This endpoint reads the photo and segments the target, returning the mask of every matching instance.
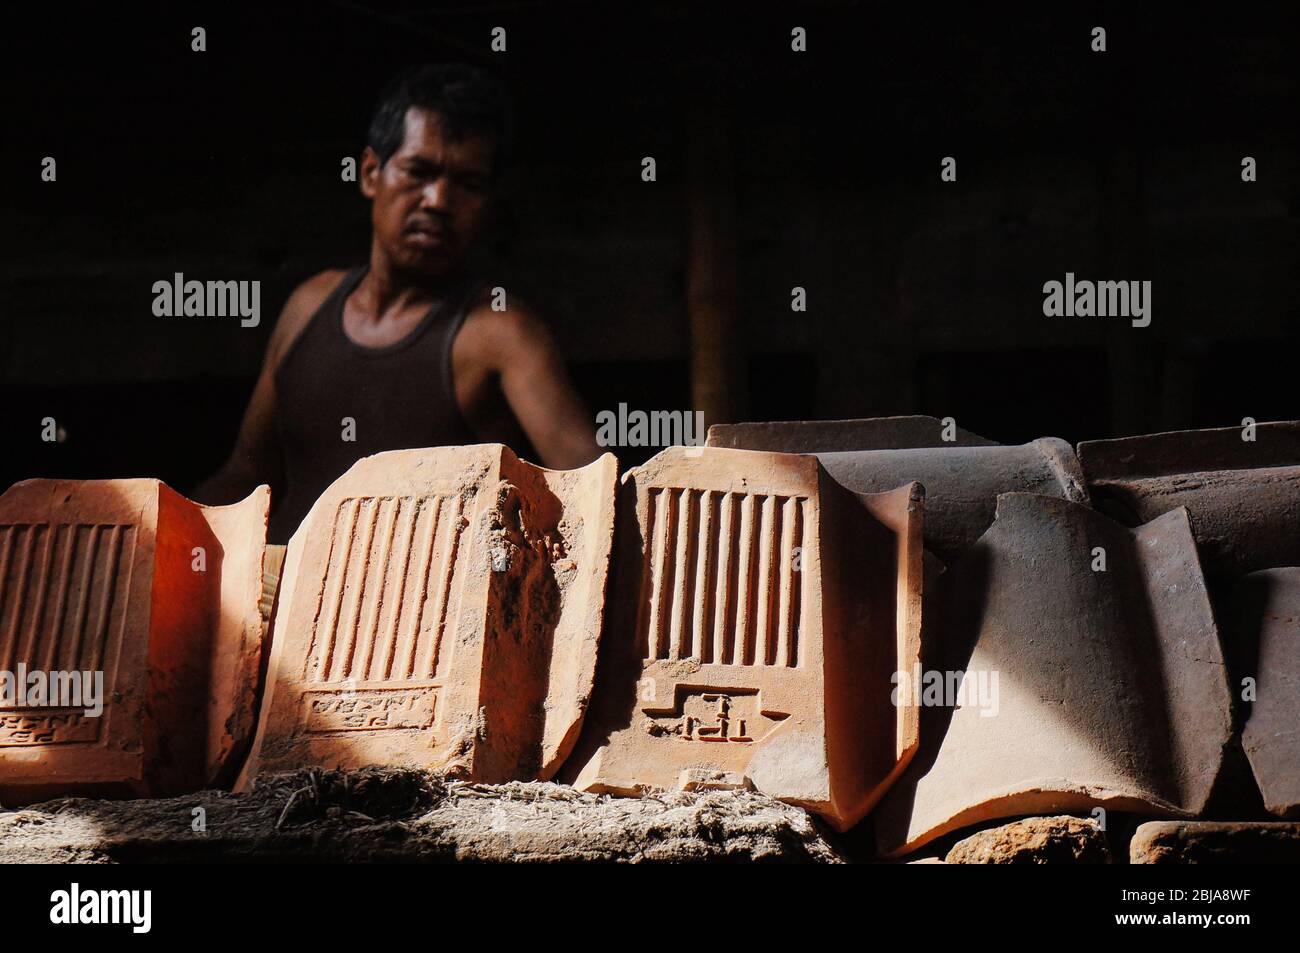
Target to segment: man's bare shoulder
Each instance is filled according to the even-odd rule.
[[[517,296],[507,295],[504,302],[495,297],[492,290],[485,288],[470,301],[464,328],[464,336],[475,351],[501,356],[540,346],[550,346],[553,341],[548,326],[531,307]]]
[[[273,363],[278,363],[324,301],[348,272],[344,269],[327,269],[301,282],[289,296],[273,331],[269,346],[269,352]]]

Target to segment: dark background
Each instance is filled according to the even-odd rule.
[[[591,410],[690,408],[686,139],[704,104],[727,154],[712,156],[734,210],[743,419],[797,419],[929,413],[1005,443],[1049,435],[1077,439],[1298,417],[1295,348],[1300,276],[1295,35],[1281,15],[1243,3],[1137,11],[1097,3],[977,9],[823,2],[762,11],[751,4],[649,3],[618,5],[551,1],[469,4],[102,5],[6,12],[0,47],[4,131],[0,284],[0,483],[36,476],[157,476],[186,491],[227,456],[274,321],[291,288],[319,269],[362,262],[368,248],[368,209],[354,184],[340,181],[341,158],[359,155],[374,96],[398,67],[428,59],[470,59],[503,72],[519,100],[520,146],[494,248],[502,279],[552,322]],[[1138,330],[1122,318],[1044,318],[1041,285],[1070,271],[1080,278],[1153,281],[1153,324]],[[261,279],[262,325],[247,330],[233,318],[154,318],[152,284],[179,271],[191,279]],[[39,439],[46,415],[67,431],[62,444]],[[508,53],[489,53],[491,27],[507,28]],[[809,52],[790,52],[790,28],[808,28]],[[957,157],[958,182],[940,182],[940,158]],[[808,312],[790,312],[790,288],[807,288]],[[659,181],[640,181],[641,157],[657,158]],[[41,157],[57,158],[57,183],[40,181]],[[207,28],[207,53],[191,52],[191,27]],[[1109,51],[1092,53],[1090,29],[1105,26]],[[1257,158],[1258,182],[1240,181],[1244,155]]]

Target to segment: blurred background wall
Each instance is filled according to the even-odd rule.
[[[549,1],[446,4],[288,3],[269,10],[224,5],[58,8],[7,14],[0,47],[4,125],[0,292],[0,481],[36,476],[156,476],[187,490],[228,454],[275,318],[293,286],[323,268],[361,263],[368,249],[368,205],[339,172],[344,156],[359,156],[372,103],[397,68],[429,59],[468,59],[501,71],[517,95],[521,141],[493,248],[496,282],[522,295],[553,324],[590,408],[692,409],[690,291],[705,276],[699,307],[732,314],[730,360],[714,365],[736,419],[794,419],[929,413],[1006,443],[1047,435],[1078,439],[1300,416],[1296,378],[1300,241],[1294,36],[1258,8],[1132,10],[1104,5],[971,9],[819,2],[768,13],[749,4],[640,3],[633,6]],[[1135,330],[1123,318],[1044,318],[1042,285],[1070,271],[1083,279],[1152,280],[1152,326]],[[155,318],[151,285],[180,271],[189,279],[260,279],[263,323],[245,330],[234,318]],[[40,441],[45,416],[67,432],[60,444]],[[41,157],[57,158],[57,183],[40,182]],[[791,27],[808,29],[808,52],[790,51]],[[940,182],[941,157],[957,158],[957,182]],[[1092,26],[1107,28],[1107,53],[1090,51]],[[507,53],[488,51],[494,26],[507,29]],[[1258,160],[1258,182],[1241,182],[1242,156]],[[207,29],[207,52],[190,51],[191,27]],[[807,289],[807,312],[790,311],[793,286]],[[658,181],[640,180],[644,156],[656,158]],[[623,450],[625,465],[650,453]]]

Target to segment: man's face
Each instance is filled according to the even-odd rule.
[[[397,268],[439,278],[454,271],[463,261],[485,224],[489,205],[495,143],[491,137],[471,136],[455,141],[444,136],[439,114],[411,107],[405,116],[405,137],[401,146],[382,167],[376,154],[367,147],[362,160],[361,190],[372,202],[372,223],[376,241]]]

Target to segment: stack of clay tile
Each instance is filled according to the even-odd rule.
[[[971,677],[998,674],[997,709],[971,704],[972,695],[921,708],[921,749],[874,814],[881,853],[901,855],[959,827],[1005,816],[1112,808],[1173,817],[1193,817],[1204,811],[1234,737],[1234,701],[1202,562],[1236,609],[1235,638],[1244,652],[1232,670],[1257,683],[1258,696],[1243,735],[1247,756],[1270,811],[1295,816],[1300,759],[1298,685],[1300,681],[1300,569],[1279,568],[1235,579],[1251,569],[1300,565],[1300,429],[1289,423],[1084,443],[1076,455],[1063,441],[1042,438],[1022,447],[1004,447],[927,417],[880,420],[720,426],[710,430],[709,445],[812,453],[845,486],[866,492],[899,480],[916,480],[926,487],[925,543],[947,565],[927,572],[922,670]]]
[[[155,481],[24,481],[0,496],[0,668],[104,671],[104,715],[51,707],[0,710],[0,804],[70,793],[154,795],[230,783],[247,750],[237,787],[303,767],[415,766],[474,781],[558,779],[589,791],[631,796],[653,790],[751,787],[806,808],[843,830],[872,813],[881,854],[900,855],[958,828],[1014,815],[1112,808],[1171,818],[1199,816],[1239,741],[1269,811],[1288,818],[1300,807],[1300,424],[1159,435],[1070,446],[1052,437],[1007,447],[928,417],[713,427],[706,447],[670,448],[620,477],[612,454],[576,471],[544,471],[498,445],[394,451],[360,460],[319,498],[285,550],[265,547],[267,489],[232,507],[198,507]],[[930,671],[997,680],[994,708],[897,691]]]
[[[1225,647],[1245,754],[1267,810],[1283,818],[1300,818],[1300,422],[1244,422],[1243,426],[1081,443],[1078,452],[1099,506],[1129,523],[1186,507],[1224,629]]]
[[[520,461],[502,446],[383,453],[359,462],[319,499],[289,544],[275,616],[272,649],[258,732],[241,784],[309,764],[418,766],[477,781],[551,778],[565,761],[582,788],[629,793],[653,789],[754,786],[850,825],[864,815],[915,748],[917,713],[889,703],[890,674],[919,653],[920,490],[912,486],[863,498],[836,484],[810,457],[707,449],[669,450],[624,477],[616,529],[617,470],[611,454],[579,471],[547,471]]]

